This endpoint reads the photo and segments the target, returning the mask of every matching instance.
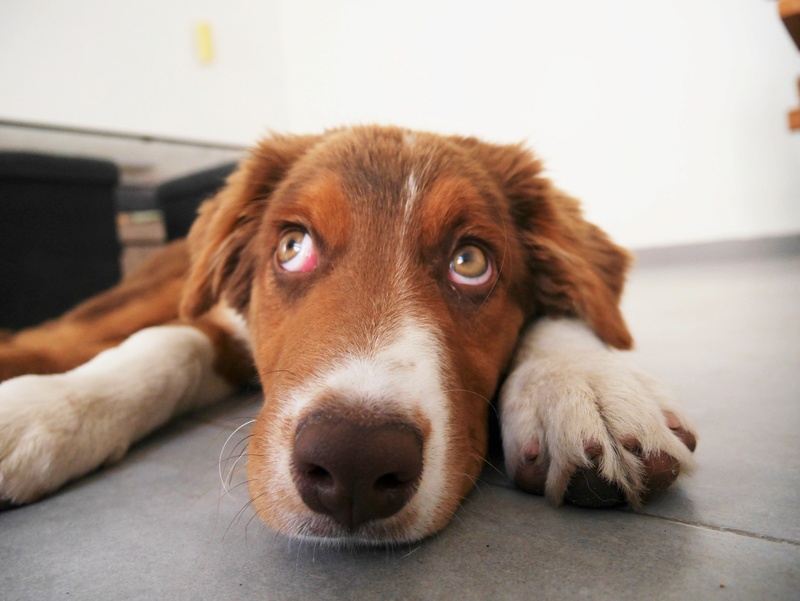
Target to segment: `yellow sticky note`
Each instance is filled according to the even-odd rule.
[[[209,22],[202,22],[197,25],[196,30],[196,46],[199,60],[205,64],[210,64],[213,60],[214,56],[211,29]]]

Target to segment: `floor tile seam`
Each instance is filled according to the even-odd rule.
[[[744,529],[715,525],[693,520],[687,520],[675,517],[644,513],[637,514],[646,517],[678,524],[690,526],[719,533],[731,534],[764,541],[769,542],[787,544],[794,547],[800,548],[800,540],[763,534]]]

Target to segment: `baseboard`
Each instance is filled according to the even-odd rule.
[[[634,253],[638,264],[644,266],[674,263],[750,259],[800,254],[800,234],[793,235],[735,240],[730,240],[663,247],[657,247],[634,249]]]

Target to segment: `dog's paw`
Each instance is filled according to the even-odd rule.
[[[54,491],[68,481],[91,470],[125,452],[125,448],[115,449],[97,428],[98,422],[92,414],[93,407],[79,390],[74,389],[66,375],[23,376],[0,383],[0,503],[11,504],[30,503]]]
[[[602,349],[598,352],[540,357],[519,365],[510,376],[501,394],[501,415],[506,463],[509,475],[520,489],[545,496],[556,505],[566,501],[582,506],[605,507],[625,502],[636,508],[671,485],[680,473],[691,470],[697,437],[695,431],[670,397],[656,381],[630,364],[618,354]]]

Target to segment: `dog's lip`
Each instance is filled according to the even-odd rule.
[[[399,523],[392,523],[397,521],[397,516],[369,521],[359,526],[351,531],[342,526],[329,517],[321,514],[316,514],[301,527],[301,532],[288,535],[293,538],[332,546],[343,545],[361,547],[383,547],[400,544],[409,544],[419,540],[425,536],[412,535]]]

